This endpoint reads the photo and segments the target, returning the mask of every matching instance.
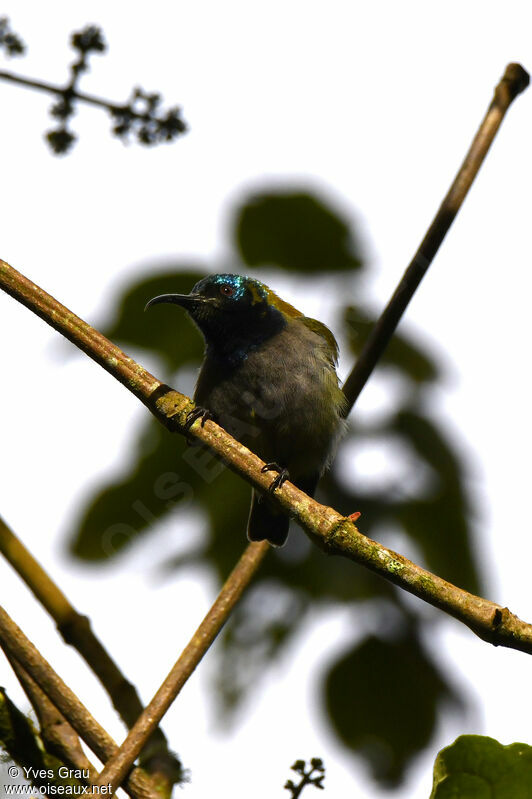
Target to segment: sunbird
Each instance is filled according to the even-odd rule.
[[[214,274],[199,281],[189,294],[164,294],[149,300],[147,308],[159,303],[172,303],[183,307],[202,333],[205,341],[205,354],[195,389],[194,400],[198,407],[189,415],[188,424],[199,418],[211,418],[266,462],[263,471],[276,471],[277,475],[269,488],[271,493],[288,478],[305,493],[313,496],[320,476],[327,467],[344,426],[345,397],[339,386],[336,370],[338,346],[333,334],[323,323],[307,317],[275,294],[268,286],[253,278],[235,274]],[[269,501],[268,496],[253,489],[247,532],[250,541],[268,540],[274,546],[284,545],[288,534],[289,518]]]

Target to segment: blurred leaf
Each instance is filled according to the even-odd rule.
[[[312,545],[303,558],[292,560],[289,554],[272,553],[264,562],[252,588],[244,597],[234,613],[221,639],[220,658],[215,677],[215,695],[224,724],[230,723],[234,712],[251,689],[256,689],[271,662],[275,660],[296,634],[301,631],[301,624],[318,602],[345,601],[358,602],[371,598],[393,598],[396,589],[390,584],[358,566],[341,559],[324,560],[322,552]],[[292,553],[298,548],[292,544],[304,534],[296,529],[291,534]]]
[[[157,521],[173,512],[177,529],[180,525],[189,523],[186,514],[188,508],[201,507],[206,511],[211,529],[219,533],[207,543],[207,551],[202,551],[200,555],[180,556],[175,565],[180,567],[199,559],[205,559],[221,579],[225,579],[247,543],[245,534],[251,494],[251,488],[221,464],[207,448],[188,445],[183,437],[171,433],[154,420],[150,419],[136,442],[137,453],[127,460],[132,466],[131,470],[109,482],[91,498],[75,528],[76,534],[71,543],[71,553],[84,560],[93,561],[112,559],[133,544],[137,538],[153,531]]]
[[[453,496],[443,492],[432,501],[406,503],[397,509],[397,519],[404,524],[405,531],[417,544],[422,549],[428,569],[458,586],[476,594],[482,593],[468,537],[468,523],[457,506],[453,502]]]
[[[219,707],[219,717],[226,726],[232,719],[232,714],[251,688],[259,682],[269,664],[279,654],[290,638],[300,627],[309,605],[308,600],[304,595],[294,591],[277,581],[262,579],[249,590],[234,612],[223,637],[223,645],[215,675],[216,697]]]
[[[430,799],[532,799],[532,747],[521,743],[516,743],[504,746],[492,738],[474,735],[465,735],[460,737],[451,745],[443,749],[438,755],[435,763],[433,788]]]
[[[175,513],[176,527],[188,523],[186,510],[199,504],[213,515],[229,502],[230,514],[233,524],[226,527],[224,548],[227,555],[223,565],[232,567],[243,546],[245,535],[250,489],[222,466],[212,453],[202,447],[189,447],[181,436],[173,435],[154,420],[150,420],[138,442],[138,458],[131,458],[132,470],[108,484],[92,498],[77,526],[76,536],[71,545],[73,554],[85,560],[105,560],[113,557],[133,543],[137,537],[151,531],[158,520],[169,513]],[[225,568],[221,576],[225,577],[229,569]]]
[[[469,499],[466,493],[466,478],[459,454],[430,418],[423,416],[416,405],[411,405],[370,429],[357,425],[351,426],[342,444],[348,447],[352,441],[391,441],[399,437],[405,452],[405,459],[414,459],[411,469],[421,473],[428,468],[430,479],[420,481],[413,489],[403,488],[399,481],[392,487],[384,482],[371,491],[349,489],[335,465],[320,481],[321,501],[347,515],[355,510],[361,511],[360,530],[370,537],[379,540],[383,529],[400,529],[412,539],[423,554],[426,566],[433,572],[474,593],[482,593],[482,586],[476,565],[470,534],[471,514]]]
[[[132,345],[152,350],[164,357],[167,367],[173,372],[186,363],[199,361],[203,353],[203,340],[186,313],[179,306],[162,304],[151,308],[144,314],[144,308],[149,299],[161,294],[172,293],[189,293],[192,288],[209,270],[191,271],[187,264],[177,265],[175,271],[166,271],[131,284],[122,296],[116,320],[102,331],[107,337],[124,345]]]
[[[463,479],[463,468],[462,463],[458,456],[453,450],[450,444],[429,417],[423,416],[414,410],[406,409],[398,413],[393,427],[401,432],[415,449],[436,471],[444,476],[446,482],[459,487]]]
[[[234,235],[241,257],[248,266],[254,267],[275,265],[287,270],[315,273],[345,270],[358,270],[362,264],[361,246],[347,222],[317,197],[310,194],[281,191],[255,194],[237,210],[234,226]]]
[[[383,525],[393,524],[396,520],[398,508],[402,506],[404,500],[393,495],[384,484],[377,486],[372,490],[365,490],[359,487],[349,488],[344,481],[336,463],[333,463],[332,468],[324,474],[320,481],[319,488],[320,494],[318,498],[324,504],[333,507],[344,515],[348,515],[357,510],[362,514],[359,525],[364,534],[373,537]],[[348,446],[351,440],[357,441],[361,433],[360,428],[350,428],[350,432],[346,435],[340,445],[339,450],[344,446]],[[375,435],[380,435],[382,431],[387,429],[383,425]]]
[[[419,342],[404,334],[395,333],[381,359],[380,364],[396,367],[407,377],[417,383],[432,382],[441,377],[441,372],[432,355]],[[355,306],[350,306],[345,309],[344,316],[348,339],[351,350],[355,355],[359,355],[376,323],[377,319],[366,310]]]
[[[397,520],[404,525],[405,530],[422,549],[429,567],[439,575],[461,587],[474,593],[481,593],[481,586],[469,538],[470,512],[469,502],[465,492],[463,468],[457,453],[453,449],[449,440],[445,438],[430,419],[410,410],[406,410],[397,414],[391,428],[401,433],[404,439],[433,469],[437,477],[437,482],[430,496],[404,502],[397,510]]]
[[[333,665],[326,677],[325,698],[328,713],[336,733],[347,747],[367,761],[376,780],[387,787],[396,787],[403,781],[406,770],[415,756],[427,746],[435,730],[438,709],[444,701],[452,700],[460,708],[461,702],[423,648],[416,633],[412,631],[394,640],[384,640],[371,636],[357,644]]]

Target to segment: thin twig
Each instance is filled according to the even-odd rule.
[[[67,644],[72,645],[80,654],[98,678],[110,697],[115,708],[129,729],[142,712],[143,706],[135,688],[125,677],[92,630],[90,620],[75,609],[63,593],[15,534],[0,516],[0,551],[54,620],[60,633]],[[172,785],[182,777],[182,770],[175,756],[168,749],[166,738],[161,729],[156,729],[143,754],[142,765],[166,794],[170,794]]]
[[[0,80],[2,80],[36,90],[41,91],[58,96],[63,96],[68,87],[52,84],[42,81],[18,75],[8,71],[0,70]],[[114,104],[102,98],[82,92],[75,91],[70,94],[75,99],[108,110],[125,108],[125,106]],[[138,118],[144,120],[149,117],[145,114],[139,114]]]
[[[297,760],[290,768],[300,775],[300,782],[296,785],[291,778],[286,783],[284,788],[290,791],[293,799],[299,799],[305,787],[309,785],[313,785],[317,788],[324,790],[325,768],[321,758],[312,758],[307,769],[306,762],[302,760]]]
[[[503,77],[495,89],[493,99],[465,158],[450,188],[418,249],[388,304],[375,325],[356,363],[344,384],[343,391],[348,401],[344,415],[348,415],[392,337],[394,332],[410,301],[430,265],[459,210],[480,168],[509,107],[516,96],[526,89],[529,83],[529,74],[518,64],[509,64]]]
[[[49,144],[56,154],[64,154],[70,150],[77,137],[68,127],[68,122],[75,113],[77,103],[81,102],[106,110],[113,120],[113,134],[125,140],[134,135],[139,143],[147,145],[171,141],[188,130],[182,117],[180,108],[174,107],[164,111],[160,108],[161,98],[158,93],[148,93],[137,87],[133,90],[128,102],[119,104],[78,90],[78,84],[81,77],[89,68],[89,56],[106,51],[102,30],[94,26],[88,26],[72,35],[71,43],[77,54],[77,59],[70,67],[70,80],[63,86],[15,74],[4,70],[0,71],[0,79],[27,88],[55,95],[59,100],[50,110],[53,117],[58,120],[58,127],[45,134]],[[3,45],[12,54],[23,52],[23,44],[11,32],[6,35],[4,30]]]
[[[237,564],[224,584],[217,598],[165,680],[130,732],[117,753],[106,764],[98,780],[99,785],[111,785],[113,790],[119,786],[147,740],[215,639],[248,585],[269,548],[269,544],[265,541],[249,543]]]
[[[89,781],[93,782],[98,776],[98,771],[87,758],[82,748],[77,735],[71,726],[26,671],[5,648],[4,653],[14,671],[36,714],[40,727],[40,736],[48,751],[72,768],[88,772]]]
[[[0,70],[0,79],[15,84],[61,97],[68,93],[69,98],[80,101],[93,106],[99,107],[109,112],[124,112],[129,111],[132,118],[140,121],[149,122],[153,118],[147,113],[134,111],[130,108],[130,104],[124,104],[114,103],[101,97],[76,90],[71,90],[67,87],[48,83],[37,79],[27,78],[5,70]]]
[[[117,744],[94,718],[74,693],[57,674],[1,606],[0,608],[0,637],[3,646],[23,667],[68,721],[78,734],[103,762],[110,759],[118,750]],[[125,788],[134,799],[160,799],[159,795],[144,771],[136,767],[130,772]]]

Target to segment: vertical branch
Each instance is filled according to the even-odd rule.
[[[400,320],[445,237],[461,206],[479,170],[511,103],[529,85],[529,74],[518,64],[508,64],[503,77],[495,89],[493,99],[465,158],[451,186],[425,236],[389,302],[372,331],[355,365],[344,384],[343,390],[348,402],[344,415],[348,415],[387,346]]]
[[[147,740],[219,633],[244,591],[270,547],[266,541],[249,544],[222,588],[216,600],[156,694],[141,715],[116,754],[107,762],[96,784],[103,785],[111,784],[114,791],[120,785]]]

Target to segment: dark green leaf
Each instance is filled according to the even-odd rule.
[[[316,273],[344,270],[357,270],[362,264],[361,248],[347,222],[321,200],[309,193],[279,192],[257,194],[248,200],[237,212],[234,227],[234,235],[241,257],[248,266],[253,267],[276,265],[288,270]]]
[[[469,501],[465,491],[465,477],[461,460],[451,443],[429,418],[410,410],[406,410],[397,414],[391,425],[391,429],[400,433],[403,438],[432,469],[435,477],[434,484],[424,496],[405,500],[397,509],[397,520],[404,525],[406,531],[423,550],[428,566],[439,575],[472,592],[477,593],[482,591],[469,538],[470,512]]]
[[[410,336],[403,334],[395,333],[381,359],[380,364],[399,369],[406,376],[417,383],[428,382],[433,382],[441,376],[440,370],[431,354],[424,345]],[[355,355],[359,355],[376,323],[377,318],[361,307],[349,306],[345,311],[344,316],[348,340],[351,350]]]
[[[416,633],[412,631],[393,640],[382,640],[372,636],[357,644],[332,666],[326,678],[325,695],[327,711],[336,733],[348,748],[367,761],[377,781],[388,787],[397,786],[402,782],[406,769],[414,757],[427,746],[435,730],[437,711],[443,702],[452,699],[459,705],[460,701],[453,693],[445,678],[423,649]]]
[[[516,743],[504,746],[492,738],[473,735],[460,736],[452,745],[443,749],[438,755],[435,763],[433,788],[430,799],[532,799],[532,747],[521,743]]]
[[[160,272],[130,285],[119,300],[119,307],[116,319],[101,332],[111,339],[125,345],[131,345],[154,351],[164,358],[169,369],[174,371],[185,364],[199,361],[203,352],[203,339],[185,312],[176,305],[159,304],[144,312],[145,304],[155,296],[168,293],[189,293],[192,288],[209,270],[193,271],[184,264],[164,272]]]
[[[251,689],[259,683],[268,666],[282,650],[292,635],[300,629],[302,620],[308,608],[308,602],[303,592],[299,594],[277,581],[262,579],[249,590],[235,610],[222,639],[222,647],[215,677],[216,695],[221,720],[227,725],[232,719],[232,714]]]
[[[184,438],[171,434],[151,419],[139,440],[137,458],[133,458],[131,471],[109,483],[95,496],[86,509],[78,527],[76,538],[72,543],[72,550],[77,556],[87,560],[103,560],[111,558],[128,546],[139,536],[152,529],[156,521],[169,512],[175,513],[177,526],[180,518],[186,519],[186,508],[196,501],[206,482],[192,469]],[[212,456],[209,463],[214,469]]]

